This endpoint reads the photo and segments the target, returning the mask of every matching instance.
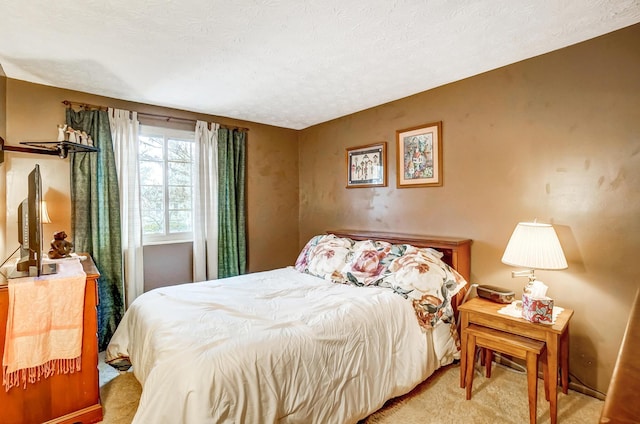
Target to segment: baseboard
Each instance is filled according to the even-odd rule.
[[[569,381],[569,389],[573,390],[580,393],[593,397],[600,400],[605,400],[606,396],[602,393],[598,391],[588,387],[578,382],[573,381]]]

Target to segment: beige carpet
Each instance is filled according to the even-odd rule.
[[[496,364],[493,368],[492,377],[487,379],[479,373],[475,374],[472,400],[465,400],[465,391],[459,387],[459,365],[452,365],[441,369],[407,395],[390,401],[381,409],[364,420],[359,424],[408,424],[509,423],[520,424],[529,422],[526,383],[526,375]],[[141,387],[131,372],[119,374],[101,361],[100,369],[101,383],[101,397],[104,410],[104,424],[130,424],[138,405]],[[570,390],[567,395],[558,393],[558,422],[562,424],[574,424],[597,423],[603,405],[603,401]],[[549,405],[545,400],[542,380],[539,381],[538,407],[537,411],[538,423],[549,423]]]

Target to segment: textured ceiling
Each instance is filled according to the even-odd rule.
[[[300,129],[583,41],[640,22],[640,0],[332,0],[314,1],[292,0],[54,0],[3,0],[0,4],[0,65],[8,77],[111,97],[285,127]]]

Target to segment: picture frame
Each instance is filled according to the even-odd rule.
[[[435,187],[443,185],[442,143],[442,122],[441,121],[395,131],[396,132],[397,150],[397,188],[418,187]]]
[[[379,187],[387,186],[387,167],[386,142],[380,142],[372,144],[349,148],[346,149],[346,167],[347,181],[346,188]]]

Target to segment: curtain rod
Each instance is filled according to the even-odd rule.
[[[138,116],[145,118],[160,120],[163,120],[167,122],[179,122],[191,124],[196,124],[196,120],[194,119],[175,117],[167,115],[156,114],[143,112],[137,112]],[[66,100],[61,102],[68,107],[77,106],[86,109],[108,110],[108,107],[100,105],[96,105],[85,103]],[[249,128],[242,127],[236,126],[232,126],[220,124],[220,127],[230,129],[236,129],[240,130],[249,131]]]

